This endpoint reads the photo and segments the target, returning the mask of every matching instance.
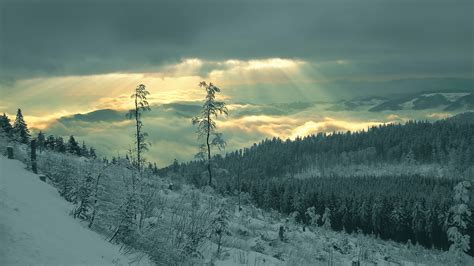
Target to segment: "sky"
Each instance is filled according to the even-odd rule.
[[[443,110],[392,110],[381,112],[369,112],[367,107],[348,107],[341,102],[375,96],[390,100],[405,94],[449,90],[473,91],[474,67],[474,1],[271,1],[267,0],[177,1],[113,1],[109,0],[87,1],[19,1],[0,0],[0,110],[14,117],[17,108],[22,108],[30,127],[52,134],[74,135],[92,144],[107,155],[124,153],[132,142],[133,126],[121,116],[132,105],[129,96],[138,84],[144,83],[149,91],[153,111],[145,117],[145,127],[149,134],[152,145],[148,158],[164,166],[174,159],[189,160],[197,150],[198,144],[190,120],[202,102],[204,91],[197,86],[201,80],[213,82],[223,90],[219,98],[229,104],[230,116],[217,124],[228,140],[228,149],[244,147],[267,137],[293,138],[314,133],[364,129],[372,125],[389,122],[401,122],[411,119],[430,119],[441,118],[454,114]],[[83,117],[78,115],[105,109],[110,110]]]

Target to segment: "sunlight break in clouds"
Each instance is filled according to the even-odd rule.
[[[268,59],[211,61],[195,58],[183,59],[180,63],[162,67],[155,72],[133,73],[116,73],[80,76],[69,76],[47,77],[18,80],[11,88],[5,88],[12,98],[18,99],[16,102],[0,102],[8,114],[14,114],[18,107],[23,109],[28,123],[33,127],[45,129],[50,121],[61,116],[77,113],[83,113],[105,108],[120,110],[125,110],[131,107],[129,96],[132,90],[140,83],[145,84],[151,93],[149,98],[150,104],[159,104],[175,102],[201,101],[205,93],[196,85],[202,80],[210,80],[223,89],[222,99],[231,103],[236,94],[225,94],[239,89],[240,86],[256,86],[260,84],[293,83],[295,79],[303,79],[299,74],[301,69],[306,63],[300,60],[273,58]],[[250,95],[243,96],[258,99],[267,95],[260,95],[257,90]]]
[[[323,121],[318,122],[310,121],[304,122],[304,124],[293,129],[292,135],[289,137],[294,140],[297,136],[302,137],[309,135],[315,134],[319,132],[324,132],[329,133],[333,132],[356,131],[365,130],[373,126],[379,125],[384,122],[373,122],[351,121],[337,120],[329,117],[325,117]]]

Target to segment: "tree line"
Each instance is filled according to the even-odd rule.
[[[229,173],[219,178],[223,181],[239,173],[242,179],[265,179],[269,178],[293,176],[312,167],[316,167],[324,174],[325,170],[352,165],[370,165],[375,166],[382,163],[397,164],[403,163],[412,164],[437,164],[449,167],[453,175],[460,174],[472,168],[474,164],[474,123],[454,123],[449,120],[443,120],[432,123],[425,121],[410,121],[405,124],[388,124],[372,127],[367,130],[356,132],[335,132],[331,134],[324,133],[303,137],[298,137],[294,140],[283,140],[279,138],[266,139],[250,147],[228,153],[224,156],[217,155],[212,159],[215,167],[224,169]],[[181,171],[187,175],[198,172],[202,169],[202,161],[197,160],[179,165]]]
[[[36,146],[39,151],[48,150],[55,151],[61,153],[68,153],[89,158],[97,158],[96,151],[93,147],[87,147],[83,140],[81,145],[74,137],[72,134],[66,143],[63,138],[64,137],[51,135],[46,136],[41,130],[34,139],[36,140]],[[4,113],[0,117],[0,126],[8,137],[23,144],[28,144],[33,139],[27,124],[24,119],[21,109],[18,110],[13,126],[9,117]]]

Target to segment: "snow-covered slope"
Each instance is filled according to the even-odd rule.
[[[119,253],[119,247],[109,243],[98,234],[85,228],[78,220],[75,220],[68,214],[72,207],[59,196],[55,188],[39,180],[38,176],[24,169],[25,165],[15,160],[9,160],[0,155],[0,265],[128,265],[130,259]]]

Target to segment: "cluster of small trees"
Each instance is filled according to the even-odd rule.
[[[64,141],[63,137],[59,136],[49,135],[47,138],[41,130],[36,137],[36,146],[39,151],[48,150],[56,151],[62,153],[68,153],[91,158],[97,158],[97,156],[94,148],[88,148],[83,141],[81,146],[75,139],[73,135],[70,136],[67,142]],[[24,144],[28,144],[32,138],[30,131],[27,124],[24,119],[21,109],[18,110],[13,126],[8,116],[4,112],[0,119],[0,127],[6,134],[6,135],[14,140]]]
[[[85,142],[83,141],[81,146],[75,139],[73,135],[70,136],[67,142],[60,136],[55,137],[54,135],[50,135],[46,138],[41,130],[36,137],[37,143],[37,147],[39,148],[40,152],[44,150],[49,150],[56,151],[62,153],[68,153],[89,158],[97,158],[97,156],[94,148],[86,146]]]
[[[10,119],[4,112],[3,114],[0,118],[0,126],[7,135],[22,143],[27,143],[29,142],[31,137],[30,132],[26,123],[23,116],[21,109],[18,109],[15,121],[14,122],[12,126]]]
[[[129,168],[132,174],[131,180],[126,187],[125,197],[120,208],[120,221],[115,232],[110,241],[115,240],[123,243],[130,247],[151,245],[148,237],[143,238],[139,237],[148,228],[143,228],[143,220],[150,215],[150,211],[153,207],[152,201],[155,191],[147,181],[146,173],[157,174],[158,170],[155,164],[148,163],[148,167],[144,167],[147,163],[144,154],[148,149],[149,144],[146,140],[147,134],[144,130],[142,117],[145,112],[150,111],[150,107],[147,98],[149,94],[144,84],[140,84],[131,96],[135,107],[129,111],[127,117],[135,121],[134,147],[129,150],[125,161],[130,163]],[[215,236],[218,247],[217,253],[220,253],[222,238],[226,232],[228,215],[223,207],[216,212],[212,208],[200,210],[198,201],[189,209],[180,207],[173,211],[172,223],[177,223],[175,228],[171,231],[170,240],[184,257],[198,253],[198,248],[204,239]],[[221,90],[211,83],[200,82],[200,86],[206,89],[206,98],[202,110],[192,121],[198,128],[198,137],[204,140],[204,144],[200,146],[199,156],[203,161],[207,158],[207,169],[209,177],[209,186],[212,186],[211,147],[224,148],[225,144],[220,133],[216,132],[216,124],[214,119],[221,114],[227,115],[227,110],[223,102],[216,101],[215,94]],[[177,171],[179,165],[176,159],[170,169]],[[154,237],[156,230],[152,230],[147,233]],[[117,164],[118,160],[113,158],[112,162]],[[151,248],[157,243],[156,239],[153,243]],[[179,209],[182,213],[176,213]],[[154,258],[155,252],[151,253]]]

